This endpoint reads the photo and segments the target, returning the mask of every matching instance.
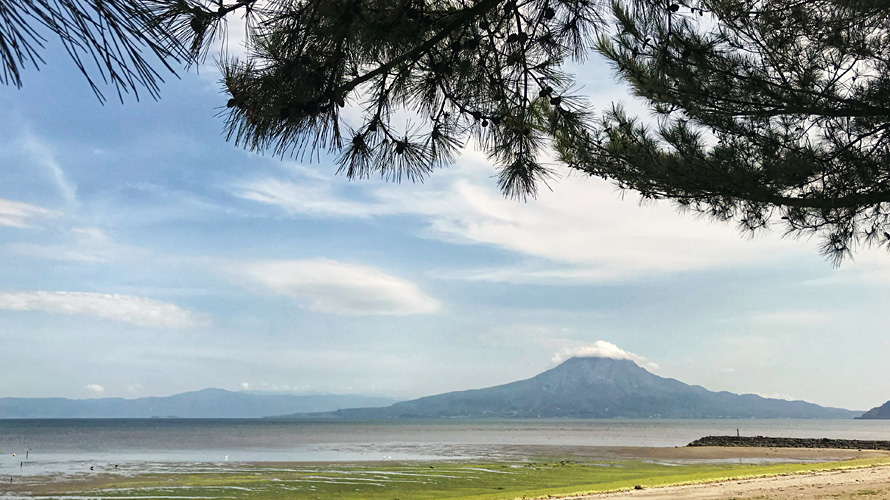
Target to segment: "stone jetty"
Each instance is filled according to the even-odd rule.
[[[691,447],[705,446],[724,447],[750,447],[791,448],[823,448],[869,450],[890,450],[890,441],[855,440],[851,439],[809,438],[796,438],[753,436],[707,436],[687,444]]]

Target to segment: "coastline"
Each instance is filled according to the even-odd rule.
[[[18,499],[60,497],[120,498],[121,492],[137,491],[145,498],[169,497],[246,498],[261,492],[265,498],[361,500],[403,498],[430,500],[447,497],[464,499],[559,498],[569,500],[629,498],[696,500],[742,498],[785,500],[793,498],[819,498],[822,493],[831,491],[829,498],[845,500],[868,494],[872,498],[890,500],[890,451],[814,448],[716,447],[603,447],[555,445],[517,445],[501,448],[508,455],[525,455],[524,460],[482,460],[450,459],[430,461],[394,460],[318,462],[270,461],[259,462],[241,461],[210,463],[132,463],[117,465],[81,463],[78,469],[61,474],[9,477],[9,483],[0,482],[0,498]],[[629,489],[641,484],[642,490]]]
[[[773,476],[737,479],[730,479],[692,484],[676,485],[573,496],[559,497],[566,500],[606,500],[631,499],[664,500],[754,499],[761,500],[820,499],[846,500],[866,497],[870,499],[881,500],[890,500],[890,464],[861,467],[840,468],[811,472]]]
[[[746,463],[795,462],[799,463],[814,462],[828,462],[865,459],[890,458],[890,451],[884,450],[820,448],[749,447],[697,446],[653,447],[618,446],[547,446],[523,445],[513,447],[504,445],[502,449],[512,451],[517,455],[524,454],[530,456],[553,457],[570,457],[574,459],[611,460],[659,460],[685,462],[726,462],[741,460]]]

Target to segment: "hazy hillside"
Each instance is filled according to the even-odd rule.
[[[84,399],[44,398],[0,398],[0,418],[148,418],[156,416],[190,418],[250,418],[271,416],[297,412],[324,412],[356,406],[371,407],[390,405],[397,400],[355,395],[303,395],[281,394],[256,394],[226,391],[219,389],[205,389],[163,397],[150,397],[133,399],[113,398]]]
[[[890,400],[882,405],[871,409],[860,416],[859,418],[864,419],[890,419]]]
[[[861,413],[843,409],[827,408],[802,401],[789,401],[765,398],[751,394],[739,395],[727,392],[715,392],[652,374],[631,361],[605,358],[572,358],[560,365],[529,379],[488,388],[447,393],[398,403],[384,408],[360,408],[339,410],[325,415],[329,417],[350,418],[452,418],[457,417],[590,418],[853,418]]]

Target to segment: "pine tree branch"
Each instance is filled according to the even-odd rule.
[[[350,92],[360,85],[377,77],[388,73],[405,62],[419,59],[439,43],[446,39],[450,34],[467,23],[495,7],[504,0],[482,0],[472,7],[457,12],[454,17],[444,28],[421,44],[379,66],[373,70],[334,89],[336,93],[344,94]]]

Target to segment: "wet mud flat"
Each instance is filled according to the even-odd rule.
[[[101,467],[85,471],[14,477],[12,483],[0,483],[0,500],[28,500],[58,498],[69,500],[165,498],[169,499],[222,498],[275,500],[391,500],[395,498],[418,500],[483,498],[493,500],[519,498],[571,497],[601,491],[632,490],[638,485],[649,493],[662,486],[728,480],[746,481],[755,476],[798,475],[840,468],[870,467],[890,463],[890,453],[871,450],[789,449],[709,447],[533,447],[509,450],[533,457],[522,461],[441,460],[433,462],[397,461],[354,462],[298,462],[150,463]]]

